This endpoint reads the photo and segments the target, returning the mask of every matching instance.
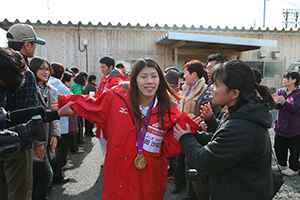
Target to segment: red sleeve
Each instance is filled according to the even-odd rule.
[[[92,123],[101,124],[102,121],[101,116],[101,112],[100,114],[101,108],[100,103],[101,103],[104,96],[102,94],[100,98],[95,98],[89,95],[59,95],[58,98],[58,104],[59,108],[71,101],[76,103],[71,106],[72,110],[78,115],[92,122]]]
[[[167,157],[172,157],[178,155],[182,150],[181,144],[174,138],[173,133],[173,126],[176,124],[174,123],[166,134],[163,140],[163,142],[162,149],[166,156]],[[180,111],[176,106],[176,110],[171,110],[176,112],[176,116],[174,120],[178,118],[180,115]]]

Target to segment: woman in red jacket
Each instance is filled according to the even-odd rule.
[[[160,66],[154,59],[139,59],[132,67],[130,85],[123,83],[111,89],[96,99],[90,96],[82,96],[78,95],[68,96],[59,96],[58,100],[59,106],[63,105],[69,101],[76,102],[71,107],[75,113],[101,126],[104,136],[107,140],[107,145],[105,161],[102,197],[103,200],[119,199],[126,200],[141,199],[145,200],[150,199],[163,199],[166,188],[167,166],[167,157],[171,157],[177,155],[181,150],[181,146],[173,136],[173,126],[180,114],[180,112],[176,105],[172,105],[171,95],[178,97],[167,83]]]

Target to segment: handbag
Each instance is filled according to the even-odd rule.
[[[273,182],[274,189],[273,196],[274,197],[279,190],[283,184],[284,183],[282,174],[280,169],[279,168],[279,166],[278,169],[279,171],[276,171],[272,170]],[[274,154],[273,150],[272,153],[275,161],[277,165],[278,166],[278,162],[275,155]]]

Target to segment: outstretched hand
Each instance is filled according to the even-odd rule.
[[[210,102],[209,102],[206,104],[201,106],[201,111],[200,109],[201,116],[205,121],[210,119],[212,116],[212,110]]]
[[[182,135],[183,135],[187,133],[191,133],[191,129],[188,123],[186,123],[186,126],[187,130],[182,129],[179,124],[176,124],[173,128],[174,134],[173,134],[175,139],[176,139],[178,142]]]
[[[190,118],[197,124],[199,124],[201,122],[201,118],[198,116],[197,118],[195,115]]]
[[[75,103],[76,102],[69,102],[66,104],[58,110],[58,113],[59,117],[63,117],[64,116],[69,117],[74,115],[75,114],[71,108],[69,107]]]
[[[53,101],[51,105],[52,110],[58,110],[58,101]]]

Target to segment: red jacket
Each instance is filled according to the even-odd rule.
[[[116,68],[113,69],[113,70],[108,76],[102,75],[100,83],[97,91],[94,95],[95,98],[97,98],[106,91],[114,86],[119,84],[119,82],[124,81],[124,76],[123,72]]]
[[[161,125],[157,120],[157,106],[152,110],[143,149],[143,153],[147,160],[147,164],[145,168],[141,170],[137,169],[134,164],[134,160],[138,154],[135,122],[133,113],[130,107],[130,95],[128,90],[119,85],[106,92],[97,99],[84,95],[71,95],[67,96],[61,95],[58,97],[59,107],[70,101],[76,102],[71,107],[75,113],[92,122],[99,124],[104,133],[107,134],[107,145],[105,161],[102,197],[103,200],[111,200],[115,199],[122,200],[162,200],[166,190],[167,164],[167,157],[176,156],[182,149],[180,144],[173,136],[173,126],[180,115],[180,111],[176,106],[172,105],[170,119],[168,115],[165,116],[164,127],[163,131]]]
[[[100,83],[97,91],[94,95],[95,98],[97,98],[106,91],[114,86],[118,85],[119,83],[120,82],[125,80],[124,75],[122,71],[116,68],[113,69],[113,70],[108,76],[102,75]],[[97,124],[96,137],[99,138],[100,138],[100,132],[101,130]]]

